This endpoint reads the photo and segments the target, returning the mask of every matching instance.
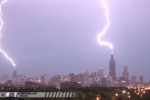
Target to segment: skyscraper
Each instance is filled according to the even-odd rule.
[[[143,84],[143,76],[140,76],[140,84]]]
[[[16,85],[17,81],[17,73],[16,68],[13,72],[13,84]]]
[[[75,82],[75,73],[71,73],[70,75],[69,73],[70,78],[70,82]]]
[[[104,78],[103,69],[104,68],[100,68],[97,72],[97,76],[102,78],[103,76]]]
[[[136,81],[136,76],[132,76],[131,79],[131,83],[134,84],[138,81]]]
[[[115,63],[114,56],[115,55],[111,54],[111,58],[109,62],[109,76],[111,76],[113,80],[116,80],[116,70],[115,66],[116,68]]]
[[[123,77],[128,83],[129,78],[128,69],[127,71],[127,66],[125,66],[123,72]]]
[[[41,83],[46,84],[48,83],[48,78],[47,74],[43,74],[45,75],[41,75]]]

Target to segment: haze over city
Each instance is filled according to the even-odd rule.
[[[8,0],[8,2],[2,7],[4,24],[2,31],[1,46],[15,62],[17,66],[17,71],[21,73],[29,75],[38,76],[45,73],[49,75],[62,74],[67,74],[73,72],[79,73],[84,71],[88,69],[90,71],[94,71],[100,68],[104,68],[105,75],[108,75],[109,67],[110,54],[110,50],[108,47],[99,45],[97,41],[97,34],[102,31],[106,23],[106,20],[102,3],[98,0],[35,0],[37,1],[29,0]],[[114,47],[114,54],[116,62],[116,72],[118,76],[122,74],[124,66],[128,66],[129,76],[134,75],[138,76],[143,75],[145,81],[150,81],[149,76],[149,69],[150,64],[149,60],[150,56],[149,52],[150,50],[149,41],[150,43],[149,37],[150,27],[149,29],[150,21],[150,13],[149,8],[150,1],[146,0],[114,0],[112,1],[108,0],[107,3],[109,10],[110,26],[106,34],[102,39],[112,43]],[[6,60],[2,54],[0,54],[0,74],[8,74],[12,75],[14,68],[9,61]]]

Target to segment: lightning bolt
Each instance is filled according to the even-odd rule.
[[[2,12],[2,8],[3,4],[7,2],[7,0],[3,0],[0,4],[0,24],[1,22],[0,27],[0,37],[1,39],[1,34],[3,25]],[[1,47],[0,45],[0,51],[8,61],[10,61],[13,66],[16,67],[16,64],[14,62],[7,54]]]
[[[104,41],[103,42],[101,38],[105,35],[107,30],[110,25],[110,23],[108,11],[108,6],[106,4],[105,0],[101,0],[103,5],[103,7],[105,10],[106,21],[106,25],[102,31],[102,32],[98,34],[97,38],[98,42],[100,45],[104,45],[108,46],[111,50],[111,53],[113,53],[113,45],[111,43]]]

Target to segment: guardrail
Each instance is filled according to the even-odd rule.
[[[77,98],[79,95],[79,93],[75,92],[0,92],[0,98],[11,98],[9,97],[14,98]]]

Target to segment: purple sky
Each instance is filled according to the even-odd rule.
[[[2,36],[1,45],[4,50],[11,56],[16,63],[18,72],[23,74],[35,76],[39,76],[46,73],[51,76],[57,74],[68,74],[72,72],[82,72],[88,69],[90,72],[98,70],[99,68],[103,67],[106,75],[108,75],[108,70],[110,55],[110,49],[106,46],[102,46],[98,44],[97,39],[97,34],[102,31],[106,23],[104,12],[102,5],[99,0],[8,0],[8,3],[3,6],[3,15],[4,25],[2,31]],[[111,23],[109,28],[106,34],[103,38],[103,40],[111,42],[114,46],[114,50],[116,63],[117,75],[121,77],[123,70],[123,66],[128,66],[129,74],[130,76],[134,75],[138,76],[143,75],[146,81],[149,81],[150,60],[150,38],[150,27],[149,29],[150,23],[150,0],[106,0],[108,1],[110,21]],[[13,67],[10,62],[5,59],[1,53],[0,55],[0,71],[1,75],[9,72],[12,76]]]

